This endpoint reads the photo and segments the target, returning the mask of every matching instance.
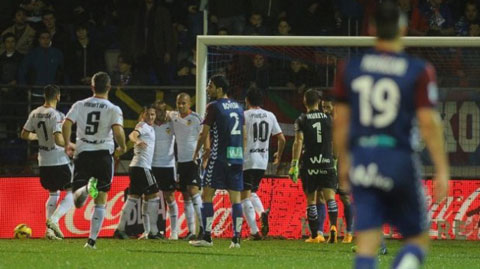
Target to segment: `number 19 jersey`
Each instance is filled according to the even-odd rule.
[[[247,142],[244,160],[244,170],[253,169],[260,169],[265,170],[267,169],[269,152],[269,145],[270,137],[281,133],[282,131],[274,114],[261,108],[251,109],[244,112],[247,137]]]
[[[109,100],[95,97],[90,97],[76,102],[67,114],[66,119],[71,121],[77,124],[76,139],[76,148],[75,155],[77,155],[84,151],[90,151],[109,150],[110,154],[112,154],[114,150],[114,144],[112,128],[115,125],[123,126],[123,117],[121,109],[117,106],[111,103]]]

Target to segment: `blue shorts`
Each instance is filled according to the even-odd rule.
[[[355,212],[356,218],[355,227],[357,231],[367,230],[382,227],[383,224],[388,223],[396,227],[405,238],[418,235],[428,230],[428,222],[424,190],[420,178],[420,163],[416,155],[407,151],[401,151],[390,149],[354,149],[352,153],[352,167],[350,171],[350,178],[352,185]]]
[[[227,162],[223,161],[209,159],[207,165],[204,176],[203,181],[203,186],[210,187],[214,189],[218,189],[238,191],[243,191],[243,165],[228,164]]]

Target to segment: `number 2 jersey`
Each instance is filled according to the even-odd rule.
[[[57,166],[67,164],[70,162],[69,158],[65,153],[63,147],[56,146],[54,135],[56,132],[61,133],[62,124],[64,119],[64,115],[52,107],[40,106],[31,112],[23,128],[27,131],[36,133],[38,138],[39,151],[38,158],[39,166]]]
[[[334,168],[332,134],[332,120],[329,115],[319,110],[315,110],[301,114],[294,123],[295,132],[302,132],[304,137],[303,150],[301,161],[303,168],[318,169],[325,169]]]
[[[210,159],[213,161],[219,160],[230,164],[241,165],[243,164],[243,135],[244,115],[243,108],[234,100],[226,98],[220,98],[208,104],[206,110],[206,115],[203,124],[210,126],[210,136],[211,146]]]
[[[349,103],[351,111],[349,146],[351,150],[357,147],[366,148],[388,148],[403,149],[411,152],[417,142],[418,133],[415,128],[416,110],[421,107],[433,107],[437,101],[438,92],[435,77],[435,70],[430,64],[423,60],[410,56],[405,53],[396,53],[380,51],[373,49],[363,55],[352,58],[338,69],[334,92],[337,101]]]
[[[114,150],[114,143],[112,127],[115,125],[123,126],[123,117],[121,109],[106,99],[94,97],[92,97],[75,102],[66,116],[66,120],[70,120],[77,125],[76,136],[76,146],[75,155],[77,155],[84,151],[91,151],[108,150],[112,154]]]
[[[282,133],[280,127],[274,114],[261,108],[251,109],[244,111],[247,136],[247,143],[245,153],[245,157],[243,169],[245,170],[252,169],[258,169],[267,170],[269,145],[270,137]]]

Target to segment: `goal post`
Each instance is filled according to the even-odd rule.
[[[439,110],[443,118],[445,129],[446,147],[452,167],[452,176],[458,178],[479,178],[480,170],[480,37],[403,37],[407,53],[418,56],[431,62],[437,70],[440,93],[440,101]],[[278,68],[278,62],[283,61],[283,68],[288,68],[290,62],[296,59],[311,67],[319,62],[327,66],[321,85],[309,85],[316,88],[327,89],[333,87],[333,79],[338,60],[346,59],[352,55],[361,53],[375,44],[375,37],[361,37],[265,36],[197,36],[196,59],[196,110],[200,115],[204,115],[207,101],[206,89],[208,77],[220,71],[226,74],[232,85],[236,85],[244,92],[249,86],[245,84],[246,74],[252,66],[237,68],[246,57],[249,62],[255,55],[261,54],[267,59],[272,59],[271,67]],[[294,107],[295,99],[299,99],[297,93],[292,91],[283,99],[278,96],[288,92],[268,89],[269,105],[275,104],[283,114],[284,125],[279,121],[286,136],[292,136],[293,120],[303,109],[302,105]],[[420,145],[420,156],[426,164],[423,168],[424,177],[432,175],[432,166],[424,145]],[[236,96],[239,101],[243,101],[244,95]],[[272,80],[283,79],[281,74]],[[323,53],[327,60],[321,58]],[[312,76],[318,76],[318,72]]]

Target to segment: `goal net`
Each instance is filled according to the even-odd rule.
[[[339,62],[368,49],[374,42],[373,37],[269,37],[247,36],[198,36],[197,41],[197,80],[196,95],[197,111],[203,114],[207,99],[205,90],[208,77],[219,72],[225,74],[233,87],[232,97],[243,103],[247,89],[253,85],[263,90],[265,94],[264,107],[276,115],[287,138],[287,144],[283,158],[283,162],[276,174],[286,174],[291,154],[291,146],[293,135],[293,122],[304,109],[302,102],[302,91],[309,88],[317,88],[321,90],[328,90],[332,88],[337,66]],[[408,37],[404,40],[407,47],[407,52],[427,60],[435,66],[440,90],[440,103],[438,108],[444,121],[446,148],[452,168],[451,172],[453,178],[478,178],[480,174],[480,90],[480,38],[418,38]],[[419,150],[423,163],[423,173],[425,177],[431,177],[433,171],[429,157],[423,144]],[[276,142],[272,140],[272,147],[276,147]]]

